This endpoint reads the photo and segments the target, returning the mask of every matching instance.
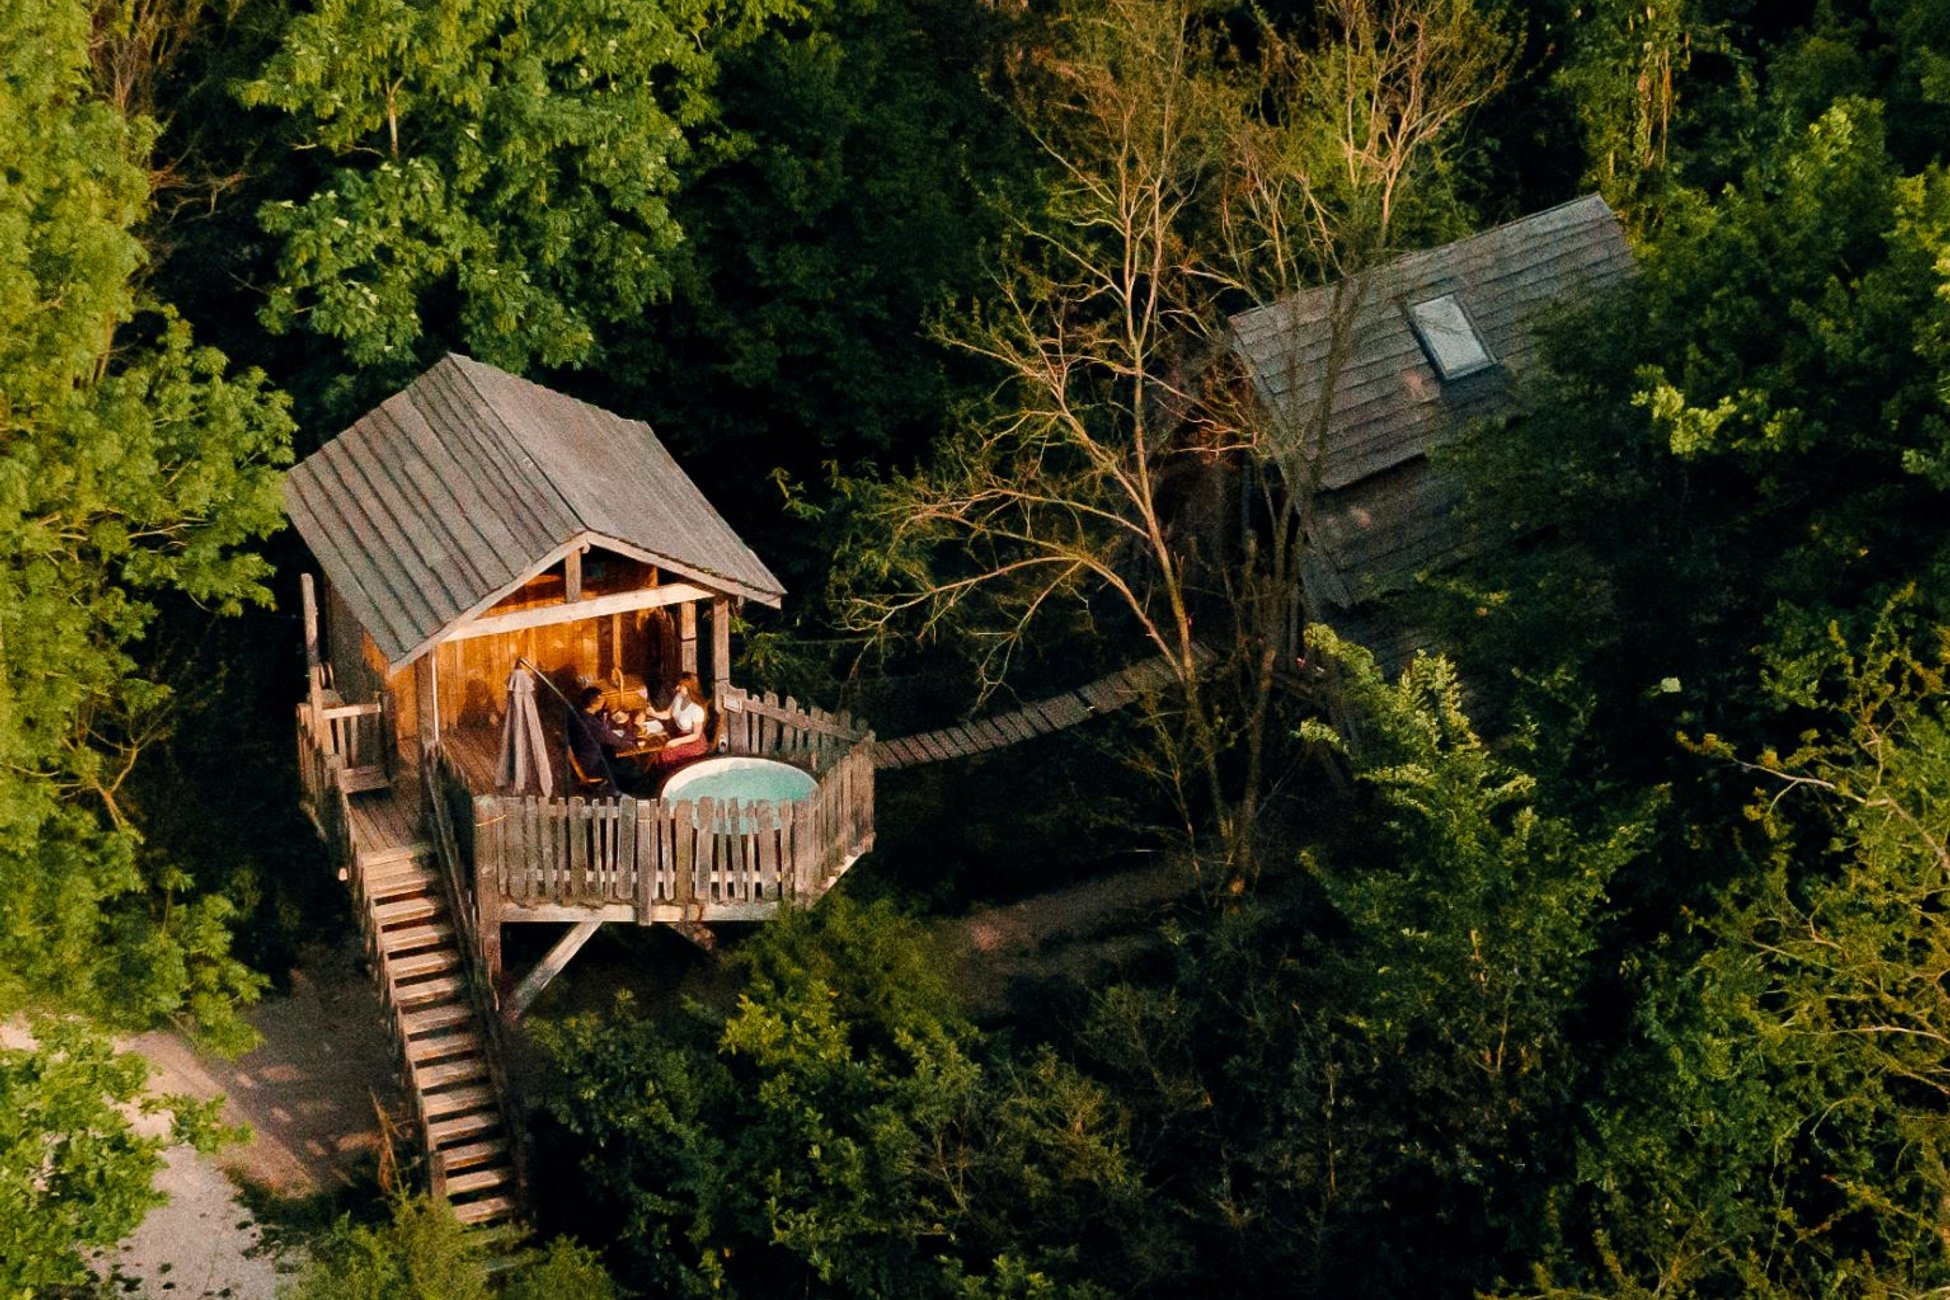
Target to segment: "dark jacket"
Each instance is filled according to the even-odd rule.
[[[592,714],[576,709],[570,711],[566,728],[569,746],[576,763],[584,775],[591,778],[607,778],[610,770],[609,752],[619,748],[622,738],[603,713]]]

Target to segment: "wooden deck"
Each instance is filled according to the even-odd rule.
[[[815,779],[809,797],[791,802],[569,797],[501,794],[497,783],[500,736],[498,727],[448,727],[422,761],[419,778],[435,781],[465,869],[464,891],[479,914],[490,970],[498,970],[498,927],[507,922],[603,922],[686,925],[768,919],[786,905],[808,906],[826,892],[874,843],[873,737],[850,718],[734,689],[721,690],[719,738],[728,754],[764,757],[796,765]],[[562,791],[567,772],[557,770],[553,787]]]
[[[478,796],[497,792],[497,769],[499,764],[501,741],[500,729],[491,727],[454,727],[443,730],[441,741],[443,748],[466,782],[468,789]],[[563,792],[563,762],[560,753],[552,753],[550,757],[556,793]]]
[[[417,774],[408,769],[397,777],[391,790],[355,794],[348,800],[348,815],[352,840],[356,852],[377,855],[399,852],[423,852],[431,847],[422,832],[420,815],[421,797]]]
[[[894,769],[959,758],[992,751],[1080,724],[1102,713],[1114,711],[1167,687],[1177,678],[1175,668],[1161,656],[1108,675],[1088,685],[1000,714],[964,724],[879,743],[875,756],[876,767]],[[1196,651],[1201,669],[1210,663],[1215,656],[1201,645]]]

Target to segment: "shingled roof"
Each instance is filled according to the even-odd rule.
[[[1428,463],[1427,455],[1472,418],[1496,412],[1506,397],[1508,376],[1529,364],[1536,350],[1535,328],[1550,308],[1584,299],[1631,274],[1633,260],[1616,217],[1595,194],[1443,246],[1405,255],[1342,284],[1319,287],[1231,319],[1235,343],[1275,421],[1275,453],[1293,473],[1301,469],[1301,432],[1316,418],[1331,350],[1341,355],[1319,454],[1310,586],[1346,608],[1404,584],[1453,555],[1459,540],[1448,522],[1460,492]],[[1495,364],[1445,382],[1410,324],[1410,307],[1453,294]],[[1337,302],[1344,329],[1338,344],[1334,336]]]
[[[462,356],[452,353],[291,470],[283,484],[287,511],[329,580],[394,668],[415,659],[457,624],[479,614],[578,545],[591,544],[631,556],[710,589],[776,606],[784,594],[777,579],[724,521],[647,427]]]

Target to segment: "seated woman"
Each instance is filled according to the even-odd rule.
[[[591,787],[603,787],[606,792],[613,792],[616,782],[614,752],[630,743],[630,735],[611,721],[604,711],[604,692],[594,685],[584,688],[579,698],[579,709],[570,711],[566,727],[569,751],[578,784]]]
[[[694,674],[686,673],[679,678],[668,708],[660,710],[653,706],[646,710],[646,715],[667,722],[669,739],[658,756],[657,767],[660,774],[666,775],[672,770],[708,753],[710,742],[707,728],[709,713],[699,680]]]

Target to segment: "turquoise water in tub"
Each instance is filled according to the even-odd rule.
[[[706,798],[717,800],[760,801],[779,803],[793,802],[811,797],[818,788],[813,777],[797,767],[770,759],[740,756],[725,756],[705,759],[680,769],[667,780],[659,797],[666,802],[691,801]]]

